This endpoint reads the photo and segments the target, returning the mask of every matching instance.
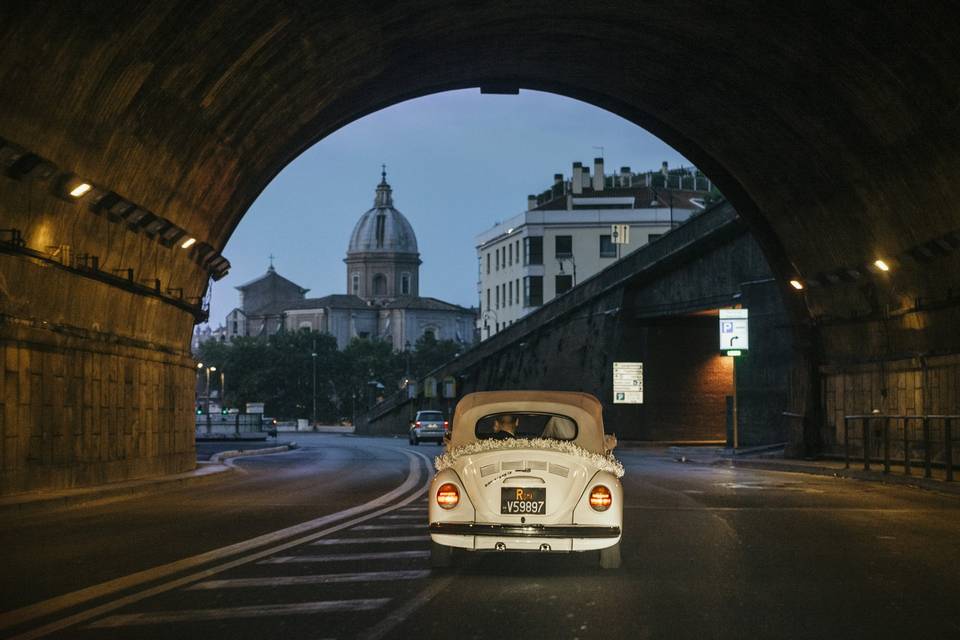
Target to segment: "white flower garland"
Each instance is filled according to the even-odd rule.
[[[435,458],[435,467],[438,472],[453,466],[456,460],[461,457],[492,451],[514,449],[534,449],[555,451],[583,458],[601,470],[609,472],[620,478],[624,475],[624,467],[610,452],[605,455],[590,452],[571,442],[540,438],[531,439],[519,438],[511,439],[486,439],[462,446],[447,452]]]

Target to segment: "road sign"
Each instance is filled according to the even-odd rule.
[[[630,224],[613,224],[611,227],[611,240],[613,244],[629,244],[629,240]]]
[[[720,350],[727,352],[733,350],[743,351],[749,349],[748,324],[748,309],[719,309],[719,328]]]
[[[614,403],[643,404],[643,362],[613,362],[613,381]]]

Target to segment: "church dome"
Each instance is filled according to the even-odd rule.
[[[363,214],[353,229],[347,251],[348,255],[355,253],[401,253],[418,254],[416,237],[412,226],[402,213],[393,206],[391,186],[386,182],[386,174],[384,169],[381,182],[377,187],[374,207]]]

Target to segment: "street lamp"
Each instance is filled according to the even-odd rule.
[[[217,370],[216,366],[207,366],[206,369],[206,412],[209,417],[210,410],[210,372],[216,372]]]
[[[312,344],[312,350],[311,354],[312,364],[312,417],[313,425],[315,426],[317,422],[317,392],[316,388],[317,382],[316,363],[318,354],[316,350],[316,340],[314,337]]]

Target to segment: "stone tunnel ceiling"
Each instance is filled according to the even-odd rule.
[[[821,278],[828,286],[808,288],[805,301],[814,316],[847,318],[885,306],[905,309],[918,300],[949,300],[960,292],[959,268],[950,233],[960,229],[960,30],[956,8],[951,2],[848,2],[776,4],[696,2],[433,2],[188,2],[5,3],[0,12],[0,136],[162,215],[220,250],[255,197],[286,164],[322,137],[365,114],[415,96],[459,87],[530,88],[565,94],[611,110],[654,132],[707,172],[754,227],[777,271],[785,277]],[[5,179],[0,184],[0,207],[30,236],[61,224],[65,206],[45,206],[40,199],[23,215],[25,196]],[[153,259],[156,271],[197,295],[205,288],[206,274],[187,260],[142,252],[131,262]],[[904,343],[902,351],[958,349],[957,338],[930,319],[912,320],[923,337]],[[848,271],[879,257],[897,261],[887,290],[863,285],[877,276],[862,272],[847,284]],[[75,251],[107,253],[94,215],[73,226]],[[935,250],[917,248],[940,238]],[[183,346],[189,332],[177,327]]]

